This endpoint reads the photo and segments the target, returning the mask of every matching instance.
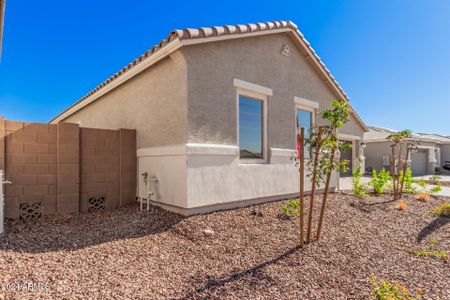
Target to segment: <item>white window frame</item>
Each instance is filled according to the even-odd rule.
[[[255,84],[243,81],[238,79],[234,79],[233,84],[236,89],[236,143],[239,149],[238,152],[239,164],[263,164],[268,163],[268,124],[268,104],[267,106],[268,97],[273,95],[272,89]],[[240,117],[239,104],[240,96],[247,97],[262,101],[263,114],[262,116],[263,120],[262,149],[263,154],[263,158],[259,159],[241,159],[240,156],[239,121]]]
[[[311,128],[315,126],[316,122],[316,113],[320,106],[318,102],[306,99],[299,97],[294,97],[294,120],[293,124],[296,124],[297,114],[297,110],[300,109],[306,111],[311,112]],[[297,132],[297,126],[295,126],[294,134],[294,140],[296,143],[297,139],[298,130]],[[305,158],[305,160],[309,160],[312,158]]]

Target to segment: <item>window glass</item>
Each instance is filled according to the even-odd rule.
[[[239,96],[239,138],[240,158],[245,159],[263,159],[263,101],[242,96]]]
[[[312,124],[312,112],[300,109],[297,109],[297,116],[296,121],[298,122],[297,127],[298,128],[305,128],[305,141],[309,140],[310,135],[310,131]],[[309,144],[305,143],[305,158],[309,159],[310,157],[311,159],[311,150]]]

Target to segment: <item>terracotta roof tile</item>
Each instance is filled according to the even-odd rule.
[[[261,22],[254,24],[231,25],[195,28],[188,28],[181,30],[172,30],[166,39],[161,41],[143,54],[141,56],[99,85],[86,95],[67,108],[52,120],[52,121],[73,107],[77,105],[106,85],[110,83],[118,78],[140,63],[144,59],[164,48],[167,44],[176,39],[184,40],[191,39],[214,37],[218,36],[240,34],[261,31],[266,31],[274,29],[285,29],[290,28],[296,33],[307,47],[314,57],[319,63],[324,72],[329,76],[334,84],[345,97],[348,101],[348,97],[338,83],[331,74],[309,43],[298,29],[296,24],[290,21],[274,21],[272,22]]]

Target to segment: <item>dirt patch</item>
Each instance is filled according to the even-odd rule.
[[[406,196],[407,207],[403,212],[396,209],[398,202],[392,202],[388,196],[360,200],[348,194],[332,194],[330,199],[321,240],[298,249],[298,217],[287,219],[278,218],[283,202],[276,202],[257,206],[255,215],[251,208],[246,208],[186,218],[154,208],[148,212],[139,213],[138,207],[132,206],[115,211],[62,217],[48,217],[31,223],[11,222],[7,224],[8,233],[0,243],[0,287],[15,288],[10,284],[32,283],[41,284],[30,290],[0,292],[14,298],[175,299],[240,299],[247,298],[270,299],[368,299],[371,289],[370,274],[389,280],[397,280],[410,289],[422,288],[428,298],[450,299],[449,264],[429,257],[419,257],[411,253],[411,249],[427,245],[433,239],[442,250],[450,251],[450,221],[446,218],[436,218],[428,213],[431,208],[449,199],[435,198],[425,203]]]

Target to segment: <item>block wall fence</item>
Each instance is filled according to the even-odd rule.
[[[0,116],[0,169],[5,170],[6,179],[13,183],[4,186],[5,196],[5,214],[7,218],[21,218],[38,217],[42,215],[85,212],[102,209],[113,209],[134,201],[136,196],[136,131],[127,129],[111,130],[87,128],[80,127],[76,124],[67,123],[53,124],[31,123],[6,120]]]

